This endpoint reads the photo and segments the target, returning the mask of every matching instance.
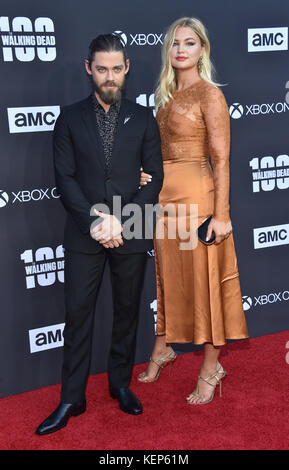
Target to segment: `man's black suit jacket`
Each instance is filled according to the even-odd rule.
[[[109,171],[106,176],[104,154],[101,140],[98,130],[95,113],[92,107],[91,95],[87,99],[63,108],[55,124],[53,139],[55,176],[57,189],[67,213],[63,246],[72,250],[85,253],[98,253],[103,247],[90,236],[90,226],[97,218],[90,215],[91,208],[94,204],[103,203],[108,205],[112,209],[112,196],[121,196],[122,204],[131,203],[139,204],[144,214],[145,204],[153,204],[157,203],[163,180],[163,171],[159,130],[151,109],[142,106],[122,97]],[[141,252],[152,249],[153,245],[152,240],[134,238],[130,240],[124,240],[124,245],[113,249],[121,253],[128,253]],[[140,170],[141,165],[145,172],[152,175],[152,181],[139,190]],[[120,221],[124,223],[125,218]]]

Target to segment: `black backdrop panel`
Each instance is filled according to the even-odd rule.
[[[289,4],[286,0],[264,1],[259,0],[238,2],[209,0],[198,4],[185,0],[175,3],[164,1],[98,3],[93,0],[44,2],[14,0],[1,2],[0,12],[1,120],[0,230],[1,252],[0,274],[1,288],[0,369],[1,397],[60,382],[64,316],[62,240],[65,212],[58,198],[53,172],[51,144],[53,125],[61,107],[81,99],[90,93],[90,85],[84,69],[84,62],[91,39],[100,33],[122,31],[131,64],[126,90],[127,97],[145,106],[154,106],[153,92],[160,69],[160,50],[166,27],[176,19],[185,16],[197,16],[207,25],[212,48],[212,56],[231,112],[231,210],[245,312],[251,337],[288,329],[288,263],[289,221],[288,214],[289,160],[288,124],[289,106],[286,99],[289,77],[288,26]],[[96,308],[91,374],[105,371],[112,320],[111,290],[108,269],[106,269]],[[148,263],[142,296],[136,364],[148,359],[153,344],[156,306],[155,274],[153,253],[148,253]],[[194,345],[175,345],[178,351],[195,350]]]

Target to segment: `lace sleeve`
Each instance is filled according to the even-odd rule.
[[[224,96],[221,90],[214,86],[210,85],[205,89],[201,99],[201,107],[204,117],[207,129],[209,150],[210,159],[212,164],[215,194],[214,203],[214,217],[218,220],[226,222],[230,220],[229,208],[230,210],[229,199],[230,171],[229,164],[230,142],[230,119],[228,107]]]

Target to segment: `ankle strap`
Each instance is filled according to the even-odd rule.
[[[199,375],[199,378],[206,382],[208,384],[212,386],[213,387],[215,387],[216,386],[212,384],[208,381],[216,378],[217,384],[219,384],[222,378],[220,378],[216,375],[219,373],[222,373],[223,371],[223,370],[220,372],[221,367],[223,369],[220,363],[219,364],[218,362],[219,366],[214,373],[210,376],[206,378],[204,378]]]
[[[154,362],[158,367],[163,368],[163,365],[158,363],[159,360],[161,363],[165,363],[166,360],[172,355],[176,356],[175,352],[173,351],[170,352],[170,353],[165,356],[159,358],[155,360],[150,357],[150,361]]]

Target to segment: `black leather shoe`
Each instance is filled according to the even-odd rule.
[[[46,419],[40,424],[36,431],[36,434],[43,435],[55,432],[66,426],[68,421],[71,416],[77,416],[85,412],[86,408],[86,401],[84,400],[83,402],[75,404],[70,404],[60,403],[54,412]]]
[[[110,394],[112,398],[117,399],[118,399],[119,403],[119,406],[121,410],[127,413],[137,415],[142,413],[142,406],[139,400],[129,388],[121,387],[123,388],[110,388]]]

